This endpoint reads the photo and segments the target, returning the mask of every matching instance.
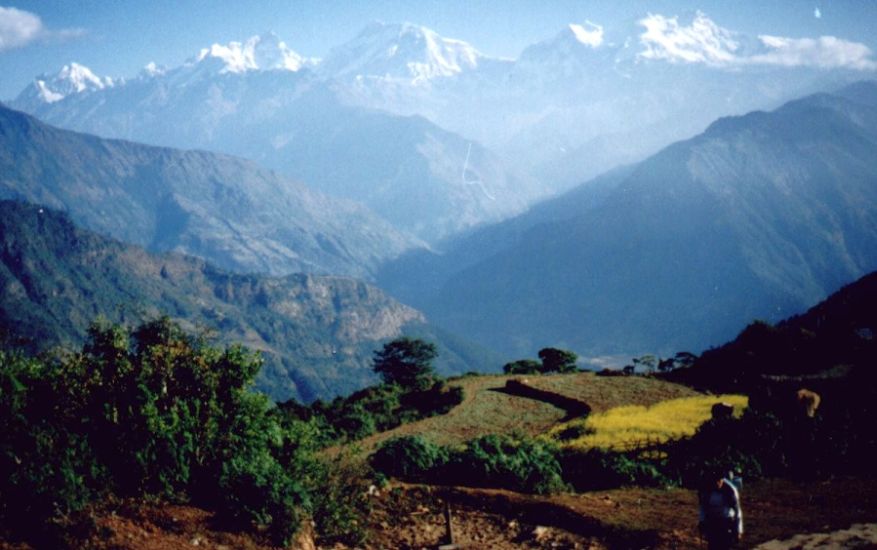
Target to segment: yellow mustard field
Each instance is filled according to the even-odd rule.
[[[648,443],[653,444],[692,436],[700,425],[710,418],[712,406],[717,403],[728,403],[734,406],[734,416],[739,417],[748,405],[748,397],[741,395],[727,395],[686,397],[663,401],[651,406],[620,406],[557,426],[548,432],[547,436],[566,446],[584,449],[597,448],[621,450],[636,448]]]

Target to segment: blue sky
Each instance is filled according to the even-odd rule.
[[[323,57],[333,46],[350,39],[370,21],[409,22],[425,25],[448,37],[465,40],[487,55],[515,57],[528,45],[556,34],[565,24],[589,21],[602,25],[608,33],[629,26],[646,14],[680,15],[680,22],[700,9],[721,27],[755,36],[765,34],[795,38],[833,36],[862,44],[877,52],[877,0],[836,0],[816,2],[785,0],[757,1],[704,0],[604,1],[444,0],[390,1],[268,0],[264,1],[104,0],[24,0],[0,6],[0,99],[12,99],[36,74],[56,71],[73,60],[88,66],[99,76],[132,76],[150,61],[173,68],[214,42],[226,43],[266,31],[274,31],[294,50],[307,57]]]

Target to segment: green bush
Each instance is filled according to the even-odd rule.
[[[103,482],[105,474],[86,438],[81,433],[66,430],[66,425],[78,425],[78,420],[65,409],[57,396],[64,390],[58,386],[58,365],[46,363],[14,353],[0,352],[0,521],[18,531],[28,533],[42,531],[52,517],[68,514],[80,509],[97,493]]]
[[[370,502],[368,494],[370,484],[368,480],[372,473],[363,462],[342,452],[336,458],[320,462],[319,469],[310,473],[307,477],[309,486],[313,487],[311,503],[309,510],[315,524],[321,547],[333,547],[337,544],[353,547],[362,547],[365,541],[367,524],[364,520],[370,512]]]
[[[464,449],[451,453],[445,472],[446,479],[468,485],[479,486],[492,486],[533,493],[549,493],[563,490],[567,487],[562,478],[560,464],[555,457],[554,448],[546,443],[529,438],[519,438],[501,435],[487,435],[470,441]]]
[[[559,460],[562,466],[563,478],[578,491],[600,490],[628,486],[639,486],[658,487],[672,484],[672,480],[664,474],[662,464],[658,461],[644,458],[635,453],[622,453],[595,449],[584,451],[573,449],[565,449],[559,455]]]
[[[213,506],[244,523],[263,526],[277,544],[285,544],[296,530],[301,512],[309,507],[309,493],[291,472],[313,469],[314,458],[307,452],[312,445],[289,439],[302,436],[286,430],[266,397],[248,390],[260,367],[260,357],[237,346],[220,351],[185,335],[176,324],[163,319],[143,325],[131,334],[124,328],[99,324],[93,326],[82,352],[56,362],[40,361],[0,352],[0,521],[26,534],[36,526],[78,509],[103,492],[135,497],[150,495],[172,500],[191,500]]]
[[[506,436],[488,435],[471,441],[463,447],[455,449],[435,445],[418,436],[408,436],[392,439],[381,446],[371,459],[372,467],[383,474],[411,481],[446,484],[499,487],[534,493],[549,493],[565,489],[566,485],[561,478],[561,467],[554,455],[554,448],[545,443],[528,438],[517,438]]]
[[[522,374],[527,375],[540,373],[542,368],[542,363],[538,361],[530,359],[523,359],[507,363],[503,367],[503,372],[506,374]]]
[[[318,401],[307,407],[294,402],[281,403],[278,408],[282,417],[292,420],[314,420],[322,426],[322,440],[324,446],[358,440],[377,432],[387,431],[405,423],[440,414],[444,414],[463,401],[463,388],[456,386],[448,386],[444,381],[434,381],[431,385],[420,388],[407,388],[394,384],[383,384],[363,389],[346,397],[337,397],[328,404]]]
[[[448,461],[448,449],[436,445],[424,439],[420,436],[404,436],[391,439],[384,443],[371,457],[371,465],[377,471],[386,475],[408,480],[426,482],[435,481],[435,476]]]

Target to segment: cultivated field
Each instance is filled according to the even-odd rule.
[[[669,441],[693,436],[699,426],[711,417],[711,408],[717,403],[727,403],[734,406],[734,415],[739,417],[748,405],[748,397],[740,395],[722,395],[718,396],[700,395],[691,397],[682,397],[659,402],[649,406],[639,405],[627,405],[619,406],[556,426],[548,432],[548,436],[565,446],[582,449],[596,448],[622,450],[635,448],[646,442],[650,444],[660,444]]]
[[[465,400],[447,414],[403,425],[395,429],[369,437],[355,444],[367,453],[389,438],[405,435],[420,435],[436,444],[457,444],[486,434],[523,434],[533,436],[544,434],[570,419],[568,411],[544,401],[515,395],[506,391],[506,383],[510,380],[526,381],[527,385],[587,405],[595,413],[623,406],[634,405],[651,406],[669,399],[702,395],[687,387],[654,379],[641,377],[604,377],[589,373],[532,376],[520,376],[494,375],[465,377],[451,380],[448,384],[463,387]]]

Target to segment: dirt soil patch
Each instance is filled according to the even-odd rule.
[[[693,549],[703,547],[696,528],[697,508],[695,492],[684,489],[623,489],[577,494],[538,496],[499,490],[455,487],[429,487],[401,485],[377,498],[372,524],[373,542],[375,548],[422,548],[442,543],[445,532],[444,505],[451,504],[458,541],[468,548],[664,548]],[[838,548],[862,548],[872,528],[851,525],[872,523],[877,517],[877,480],[840,479],[820,482],[794,482],[783,480],[758,481],[744,486],[742,493],[746,534],[742,546],[750,548],[768,542],[767,550],[816,547],[807,545],[819,540],[830,540]],[[550,538],[537,540],[534,534],[538,528],[551,534]],[[828,535],[801,535],[820,532],[832,534],[832,538],[820,538]],[[787,542],[797,535],[791,546]]]
[[[446,510],[450,505],[455,542],[460,548],[481,549],[562,548],[577,549],[635,548],[702,549],[696,529],[696,498],[694,492],[686,489],[622,489],[587,493],[540,496],[501,490],[397,484],[380,491],[372,498],[373,510],[369,517],[368,549],[397,549],[436,548],[447,541]],[[877,548],[877,479],[838,479],[829,481],[803,482],[768,480],[745,484],[741,494],[746,528],[743,547],[782,550],[797,548]],[[219,524],[211,512],[189,506],[136,503],[128,501],[109,505],[87,517],[89,535],[77,541],[74,547],[101,550],[178,550],[195,548],[261,550],[274,548],[259,534],[231,531]],[[317,550],[308,532],[293,548]],[[31,546],[0,541],[0,550],[30,550]]]

